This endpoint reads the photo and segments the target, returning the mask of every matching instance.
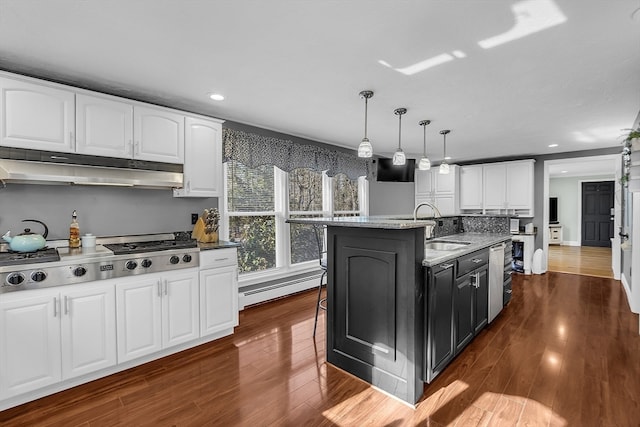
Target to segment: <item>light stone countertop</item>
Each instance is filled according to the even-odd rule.
[[[309,224],[315,224],[333,226],[386,229],[411,229],[416,228],[431,227],[435,226],[435,221],[431,218],[421,218],[416,221],[412,218],[393,218],[369,216],[356,216],[354,217],[340,217],[308,218],[290,218],[286,221],[290,223]]]
[[[430,241],[461,242],[466,242],[470,244],[458,250],[448,251],[444,251],[425,249],[424,259],[422,265],[428,267],[434,266],[444,262],[453,260],[459,257],[494,245],[511,239],[511,235],[506,233],[475,233],[468,232],[439,237]]]

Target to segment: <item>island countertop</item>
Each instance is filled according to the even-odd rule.
[[[470,243],[462,248],[457,250],[443,251],[437,250],[425,249],[424,257],[422,265],[427,267],[431,267],[447,261],[453,260],[461,256],[489,247],[504,241],[510,240],[511,235],[506,233],[480,233],[466,232],[436,238],[431,240],[432,241],[460,243],[458,242]]]
[[[286,221],[290,223],[312,224],[347,227],[372,228],[383,229],[407,229],[429,227],[435,226],[435,222],[432,218],[426,219],[422,218],[415,221],[413,219],[380,217],[370,216],[354,216],[352,217],[327,217],[305,218],[290,218]]]

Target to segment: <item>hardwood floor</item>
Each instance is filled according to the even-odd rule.
[[[408,426],[637,426],[640,422],[640,340],[637,315],[630,313],[621,284],[611,279],[556,273],[533,276],[513,275],[513,301],[425,390],[425,394],[415,410],[324,362],[324,324],[320,321],[315,342],[312,338],[316,293],[312,291],[244,310],[236,333],[232,336],[51,396],[0,413],[0,426]]]
[[[549,245],[548,270],[558,272],[571,273],[608,278],[613,278],[611,248],[597,247]]]

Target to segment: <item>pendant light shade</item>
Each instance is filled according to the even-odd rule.
[[[449,164],[447,163],[446,156],[446,135],[451,132],[449,131],[451,130],[441,130],[439,133],[443,135],[444,141],[443,145],[444,151],[444,156],[442,163],[440,164],[439,171],[440,174],[449,174]]]
[[[398,165],[398,166],[406,164],[406,157],[401,147],[401,119],[402,115],[406,113],[406,108],[399,108],[394,110],[394,114],[398,115],[399,119],[399,145],[397,150],[394,154],[392,160],[393,165]]]
[[[418,167],[419,170],[430,170],[431,166],[431,163],[427,156],[426,151],[426,126],[430,124],[430,120],[423,120],[419,122],[419,125],[423,127],[423,155],[419,162]]]
[[[368,99],[372,97],[374,93],[366,90],[359,93],[360,97],[365,98],[365,111],[364,132],[364,136],[358,148],[358,157],[365,158],[371,158],[373,153],[373,149],[371,144],[367,136],[367,117]]]

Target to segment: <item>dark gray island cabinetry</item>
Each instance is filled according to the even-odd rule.
[[[424,299],[422,271],[424,228],[387,230],[383,229],[330,227],[328,231],[329,261],[327,293],[327,361],[410,403],[416,403],[423,393],[422,368],[423,325],[424,321],[423,303]]]
[[[431,236],[435,222],[430,220],[400,220],[360,217],[344,218],[291,218],[289,222],[327,226],[327,286],[326,361],[360,378],[380,389],[410,404],[415,404],[422,397],[425,383],[431,382],[487,323],[487,273],[488,247],[509,237],[499,233],[462,233],[425,241],[425,236]]]

